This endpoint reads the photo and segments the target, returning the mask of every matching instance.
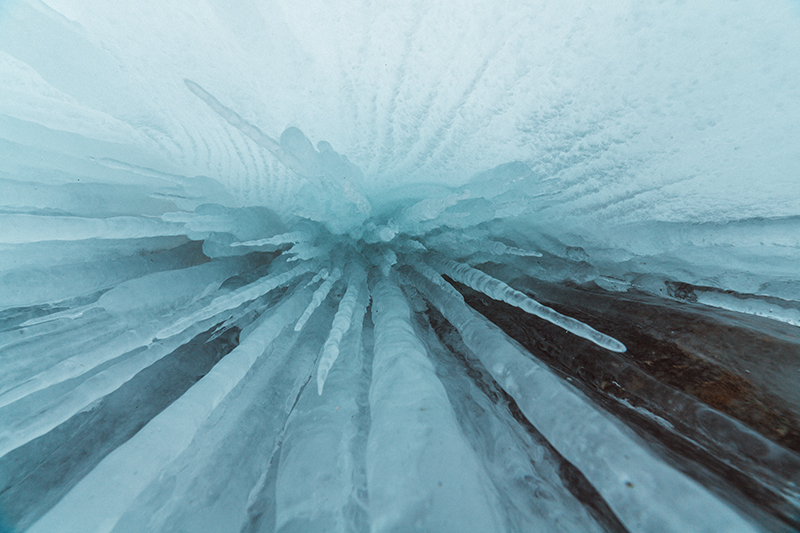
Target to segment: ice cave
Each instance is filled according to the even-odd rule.
[[[566,0],[333,0],[137,0],[0,0],[0,531],[20,533],[637,532],[786,532],[800,530],[800,3],[796,0],[612,1]]]

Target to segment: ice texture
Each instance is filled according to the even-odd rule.
[[[169,0],[108,5],[92,0],[14,0],[0,3],[0,532],[262,532],[791,531],[800,529],[800,42],[800,10],[793,0],[723,2],[443,1],[405,3]]]

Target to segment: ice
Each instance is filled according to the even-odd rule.
[[[416,271],[435,284],[440,288],[448,292],[457,298],[461,298],[461,296],[456,289],[445,280],[442,277],[437,270],[433,268],[418,258],[413,258],[407,261]]]
[[[475,228],[469,228],[470,231],[445,231],[424,239],[427,245],[451,256],[460,257],[469,257],[478,254],[489,254],[497,256],[501,256],[506,254],[527,257],[542,257],[542,253],[522,249],[514,246],[509,246],[502,242],[492,240],[488,231],[475,231]]]
[[[367,475],[370,494],[370,517],[373,531],[393,531],[417,527],[432,531],[503,531],[502,522],[495,493],[475,454],[463,439],[443,387],[436,377],[423,344],[416,336],[410,321],[410,311],[401,290],[386,278],[376,281],[372,290],[375,331],[375,346],[370,401],[371,424],[367,452]]]
[[[189,90],[203,100],[212,110],[218,114],[230,124],[241,131],[255,142],[268,150],[281,160],[285,164],[294,170],[293,166],[300,170],[300,163],[290,158],[288,154],[284,154],[278,142],[274,139],[264,134],[259,128],[248,122],[235,112],[221,104],[217,99],[191,80],[185,79],[184,81]]]
[[[328,185],[335,184],[338,191],[348,200],[356,205],[361,215],[369,215],[371,211],[370,203],[360,190],[356,181],[363,181],[363,175],[359,168],[349,163],[347,159],[334,151],[329,143],[323,141],[319,142],[320,152],[315,150],[309,139],[296,127],[287,127],[278,141],[265,134],[256,126],[248,122],[235,112],[221,104],[218,100],[192,81],[185,80],[187,87],[230,124],[241,131],[259,145],[265,148],[287,167],[300,177],[310,179],[327,192],[333,192]],[[331,221],[333,228],[341,227]]]
[[[145,349],[109,368],[91,376],[72,390],[59,396],[45,395],[31,397],[31,402],[17,401],[9,408],[4,408],[3,417],[6,425],[0,433],[0,457],[12,450],[50,431],[99,399],[116,390],[143,369],[153,364],[201,332],[201,326],[197,325],[162,343],[152,344]],[[64,374],[59,374],[58,378],[65,378]]]
[[[443,273],[460,282],[464,283],[474,289],[484,293],[494,299],[504,301],[557,325],[574,334],[587,339],[604,348],[618,352],[625,352],[626,348],[621,342],[597,331],[582,322],[563,315],[533,300],[524,294],[513,289],[504,283],[480,271],[456,262],[441,258],[435,258],[432,263]]]
[[[164,467],[188,447],[198,429],[224,398],[239,382],[269,345],[300,310],[301,301],[307,293],[301,290],[283,303],[279,309],[258,322],[250,333],[236,349],[176,402],[156,417],[134,437],[107,457],[58,504],[32,526],[29,531],[80,530],[89,532],[110,531],[133,500],[161,471]],[[70,500],[81,502],[76,507]]]
[[[155,339],[164,339],[179,333],[193,324],[205,320],[222,312],[239,306],[244,303],[251,301],[271,291],[288,283],[294,279],[305,274],[313,269],[313,264],[305,262],[286,272],[266,277],[230,293],[218,297],[213,300],[204,308],[186,317],[181,318],[171,325],[155,334]]]
[[[194,267],[151,274],[119,284],[101,295],[96,302],[87,307],[86,311],[96,308],[101,308],[111,314],[120,315],[127,313],[144,313],[150,316],[161,316],[191,304],[198,299],[216,292],[223,281],[242,270],[252,268],[254,263],[245,259],[234,258],[218,260]],[[149,298],[142,298],[141,294],[148,294]]]
[[[723,529],[727,531],[752,531],[750,525],[691,480],[650,455],[631,436],[584,399],[581,394],[560,380],[545,367],[525,355],[499,332],[469,310],[462,301],[429,284],[425,293],[443,314],[459,331],[466,345],[482,362],[498,382],[517,402],[526,415],[559,451],[582,471],[604,497],[630,531],[648,531],[664,527],[676,531]]]
[[[310,302],[300,317],[295,325],[295,331],[301,331],[308,320],[313,313],[326,298],[336,282],[342,277],[342,269],[339,267],[334,267],[330,274],[314,293]]]
[[[394,223],[405,232],[413,234],[418,224],[425,221],[434,220],[449,207],[456,205],[459,201],[468,199],[471,195],[470,191],[465,191],[453,194],[443,199],[426,199],[402,210],[395,219]]]
[[[315,274],[305,287],[309,287],[314,285],[322,280],[326,280],[330,274],[330,270],[327,268],[323,268],[316,274]]]
[[[276,531],[297,531],[315,532],[363,530],[367,522],[366,477],[363,470],[366,435],[369,425],[369,413],[366,402],[369,386],[369,375],[362,338],[363,319],[369,299],[362,273],[356,273],[358,295],[350,311],[351,326],[336,345],[341,355],[336,366],[325,371],[326,392],[322,396],[310,385],[304,389],[288,423],[280,454],[280,469],[277,476],[275,491],[275,515]],[[318,363],[317,376],[320,376],[325,359],[324,354]],[[337,329],[335,316],[331,334]],[[336,316],[340,316],[342,304]]]
[[[0,224],[4,229],[0,243],[5,244],[16,244],[46,241],[80,240],[96,238],[119,239],[131,239],[185,234],[180,226],[142,217],[118,217],[97,219],[93,218],[50,216],[40,216],[24,214],[0,214]]]
[[[291,409],[296,403],[310,372],[319,343],[319,334],[299,338],[286,326],[236,388],[232,390],[203,423],[189,447],[165,469],[165,473],[152,481],[121,517],[113,531],[138,531],[145,522],[150,529],[167,530],[185,527],[231,531],[240,531],[251,519],[251,507],[244,505],[253,492],[254,503],[258,502],[259,478],[267,473],[271,458],[277,456]],[[187,504],[200,486],[208,497]],[[263,409],[270,405],[281,405],[280,409]]]
[[[285,233],[268,238],[242,242],[233,242],[230,246],[235,247],[239,246],[258,247],[272,246],[277,248],[285,244],[294,244],[308,240],[309,237],[303,233],[299,232],[291,232],[289,233]]]
[[[176,531],[287,532],[332,531],[792,531],[800,528],[800,203],[800,11],[791,0],[617,3],[492,1],[411,3],[164,0],[151,4],[18,0],[0,3],[0,531]]]
[[[105,293],[93,304],[70,312],[65,319],[73,320],[96,309],[101,309],[108,315],[121,319],[121,332],[110,341],[61,361],[44,371],[20,381],[16,386],[0,393],[0,406],[6,405],[34,392],[80,375],[105,362],[139,347],[148,345],[162,320],[170,320],[169,316],[177,310],[191,307],[194,302],[214,292],[223,281],[245,265],[246,261],[219,261],[187,269],[157,273],[122,283]],[[127,321],[132,321],[138,325],[135,329],[123,331]],[[203,316],[198,322],[207,319],[228,308],[220,308],[215,313]],[[142,299],[141,294],[153,293],[151,298]]]
[[[28,264],[28,260],[12,261],[20,266],[0,275],[2,282],[0,289],[2,296],[0,307],[10,308],[52,304],[66,300],[90,296],[130,279],[154,272],[175,268],[185,268],[201,263],[206,259],[199,247],[189,243],[178,246],[166,246],[166,250],[160,250],[162,243],[148,244],[135,239],[128,249],[120,252],[113,250],[105,258],[94,253],[82,254],[84,248],[106,249],[103,245],[91,240],[83,242],[76,246],[76,254],[68,253],[66,257],[53,257],[39,253],[42,249],[37,249],[32,253],[34,264]],[[11,248],[12,254],[25,256],[25,251],[31,251],[27,245],[21,249]],[[58,247],[54,246],[55,255],[58,255]]]
[[[332,324],[330,333],[324,345],[317,371],[317,386],[318,394],[322,395],[324,385],[330,370],[336,361],[340,353],[340,344],[345,334],[350,330],[356,311],[360,295],[365,292],[366,274],[363,267],[357,263],[351,261],[347,267],[349,271],[346,291],[341,300]]]
[[[486,388],[496,386],[486,370],[474,365],[466,347],[456,338],[459,333],[442,331],[442,324],[431,321],[436,327],[427,327],[422,338],[429,350],[436,355],[437,375],[445,387],[465,436],[479,453],[486,469],[503,498],[506,528],[513,531],[598,531],[604,529],[570,493],[565,480],[557,473],[567,468],[541,440],[521,429],[503,408],[503,402],[482,393]],[[466,377],[463,371],[465,367],[471,369],[472,377]]]

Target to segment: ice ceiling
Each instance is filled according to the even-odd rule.
[[[40,531],[739,531],[799,527],[800,343],[800,5],[795,1],[473,2],[263,1],[170,0],[127,2],[9,0],[0,3],[0,479],[0,529]],[[742,350],[769,337],[769,362],[708,357],[716,375],[752,381],[769,416],[730,404],[646,366],[638,355],[674,345],[689,351],[722,334],[698,327],[683,341],[661,336],[710,318],[732,325],[722,345]],[[658,306],[672,322],[649,331],[635,305]],[[548,324],[530,344],[512,331],[531,317]],[[608,364],[594,378],[577,352]],[[645,418],[662,429],[632,430],[626,416]]]

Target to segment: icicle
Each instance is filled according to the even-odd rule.
[[[369,427],[369,410],[367,400],[370,374],[364,371],[365,355],[362,350],[362,328],[369,294],[362,286],[354,311],[351,327],[340,344],[342,354],[326,380],[325,395],[319,396],[311,385],[305,388],[296,405],[283,433],[274,492],[275,532],[328,533],[350,531],[367,531],[368,516],[366,476],[363,469],[365,448]],[[350,277],[351,271],[346,267],[346,277]]]
[[[327,268],[322,268],[306,285],[307,288],[315,284],[321,280],[326,280],[330,274],[330,270]]]
[[[439,272],[422,261],[415,258],[406,259],[407,264],[427,279],[435,284],[440,288],[446,291],[456,298],[463,299],[462,295],[451,285],[447,281],[443,279]]]
[[[39,395],[28,395],[21,402],[33,399],[31,405],[25,405],[23,418],[15,417],[5,409],[0,408],[0,418],[6,420],[0,432],[0,457],[22,445],[48,432],[97,400],[116,390],[143,369],[155,363],[200,333],[201,326],[196,325],[182,333],[162,342],[154,343],[135,355],[89,378],[66,394],[53,398],[48,395],[44,399]],[[21,411],[17,401],[15,412]]]
[[[190,90],[225,120],[275,156],[282,163],[298,175],[311,179],[324,188],[327,183],[334,183],[349,201],[353,203],[361,214],[368,216],[371,211],[371,204],[351,178],[363,179],[363,175],[358,167],[350,163],[346,158],[335,152],[329,143],[322,141],[318,144],[320,152],[316,151],[311,143],[300,130],[294,127],[289,127],[283,132],[279,142],[265,134],[257,127],[247,121],[231,109],[224,106],[213,96],[191,80],[185,79],[185,83]]]
[[[455,205],[462,200],[468,199],[471,195],[470,191],[466,190],[461,192],[450,195],[445,198],[431,198],[422,200],[413,205],[402,210],[396,218],[396,225],[405,231],[412,230],[420,223],[436,219],[446,209]]]
[[[314,263],[304,262],[287,272],[277,275],[268,276],[228,294],[216,298],[206,307],[186,317],[180,319],[171,325],[163,329],[156,334],[156,339],[164,339],[181,332],[195,323],[211,317],[223,311],[235,308],[244,303],[255,299],[271,291],[288,283],[292,280],[312,270]]]
[[[397,243],[396,247],[398,251],[411,252],[424,252],[428,250],[424,244],[415,239],[405,238],[401,239]]]
[[[391,248],[387,248],[383,250],[382,257],[380,264],[381,271],[383,272],[384,276],[388,276],[393,266],[397,263],[398,259],[396,253]]]
[[[102,308],[108,316],[115,317],[110,324],[120,328],[119,334],[104,342],[95,342],[64,360],[56,362],[44,370],[21,380],[15,387],[0,393],[0,407],[6,405],[37,391],[79,376],[106,362],[121,356],[130,351],[148,345],[161,326],[158,317],[170,315],[175,309],[193,302],[217,289],[220,283],[239,268],[248,264],[248,260],[230,259],[211,262],[191,268],[155,273],[122,283],[102,295],[95,303],[80,309],[81,313],[97,308]],[[221,308],[215,312],[193,320],[197,313],[184,315],[176,324],[185,321],[186,325],[173,333],[179,333],[195,323],[208,319],[229,308]],[[135,320],[139,325],[135,328],[127,328],[128,320]],[[230,295],[218,297],[213,302]]]
[[[341,278],[342,274],[341,268],[335,267],[328,277],[313,294],[311,301],[297,322],[294,328],[295,331],[301,331],[304,326],[313,313],[325,299],[335,283]]]
[[[0,380],[4,383],[0,390],[0,407],[6,406],[28,395],[69,379],[78,377],[98,365],[120,356],[149,342],[149,336],[157,325],[151,323],[149,332],[122,329],[121,323],[105,315],[99,319],[86,322],[83,327],[66,329],[51,337],[46,334],[34,337],[20,346],[13,346],[3,349],[3,356],[0,360]],[[24,354],[32,351],[40,357],[34,359]],[[9,375],[14,378],[9,380]]]
[[[0,406],[6,405],[32,393],[83,374],[104,363],[133,350],[149,344],[153,334],[161,328],[158,317],[167,316],[216,290],[222,281],[249,263],[247,259],[224,259],[185,269],[155,273],[122,283],[105,293],[94,303],[74,311],[82,314],[93,309],[111,319],[108,328],[119,327],[119,333],[106,341],[98,339],[75,352],[72,356],[60,361],[54,359],[52,364],[42,371],[22,377],[16,386],[0,394]],[[137,328],[126,327],[130,320],[137,322]]]
[[[439,271],[477,291],[481,292],[494,299],[505,302],[556,325],[576,335],[586,339],[606,349],[617,352],[626,352],[626,347],[621,342],[596,330],[580,321],[563,315],[539,303],[504,283],[474,268],[441,257],[434,260],[434,264]]]
[[[375,329],[373,376],[369,394],[370,411],[372,420],[367,444],[367,472],[370,501],[371,530],[375,532],[406,531],[417,529],[414,525],[424,523],[426,530],[444,533],[469,531],[502,532],[502,511],[487,475],[474,451],[464,439],[445,390],[437,377],[424,345],[416,335],[411,320],[411,312],[402,291],[385,276],[374,276],[372,312]]]
[[[316,246],[306,242],[300,242],[284,253],[285,256],[288,257],[287,261],[292,262],[300,260],[308,260],[327,255],[331,249],[331,245],[327,244],[320,246]]]
[[[311,238],[308,235],[302,232],[291,232],[287,233],[281,234],[268,238],[241,242],[235,242],[230,244],[231,247],[238,247],[243,246],[252,247],[265,246],[269,245],[274,246],[278,246],[286,244],[294,244],[307,241]]]
[[[208,105],[212,110],[218,114],[230,124],[249,137],[259,145],[265,148],[279,159],[283,163],[293,170],[296,167],[300,167],[298,162],[288,159],[291,157],[282,150],[279,143],[274,139],[263,133],[260,129],[243,118],[232,110],[224,106],[213,96],[191,80],[185,79],[184,81],[186,85],[191,91]]]
[[[410,280],[459,332],[464,342],[505,391],[512,396],[526,417],[560,453],[583,473],[630,531],[754,531],[753,527],[724,503],[688,477],[655,457],[615,421],[574,388],[552,373],[543,363],[523,352],[495,326],[465,304],[413,271],[409,276]]]
[[[161,470],[158,475],[126,509],[114,531],[140,532],[144,523],[150,531],[172,531],[183,529],[183,524],[198,524],[197,531],[253,531],[248,506],[244,504],[262,477],[270,471],[271,458],[284,447],[285,431],[289,416],[294,414],[299,394],[307,390],[313,394],[312,387],[303,387],[313,368],[325,333],[317,326],[330,320],[329,316],[315,316],[308,326],[314,333],[300,337],[285,327],[236,387],[210,414],[200,426],[187,449]],[[306,471],[305,481],[313,486],[316,472]],[[202,486],[204,497],[197,498],[197,486]],[[263,499],[263,494],[257,489],[256,498]],[[295,307],[294,317],[302,307]],[[280,470],[284,473],[284,465],[281,461]],[[222,524],[219,528],[208,524]],[[337,453],[335,448],[328,453]]]
[[[56,320],[67,319],[75,320],[91,310],[101,308],[114,315],[128,314],[134,312],[145,312],[151,315],[164,314],[170,309],[200,299],[213,293],[225,279],[238,272],[251,267],[255,264],[247,260],[224,258],[193,267],[153,273],[135,279],[122,282],[103,294],[94,303],[39,317],[22,323],[20,327],[28,327]],[[142,298],[141,294],[147,294],[149,298]]]
[[[73,320],[81,317],[87,311],[97,307],[96,303],[84,306],[83,306],[58,312],[28,320],[22,323],[20,327],[25,328],[53,321],[57,320],[68,319]]]
[[[0,244],[18,244],[45,241],[75,241],[89,239],[131,239],[166,236],[185,235],[186,231],[182,224],[169,223],[153,218],[125,216],[105,218],[88,218],[64,216],[43,216],[24,214],[0,214],[0,227],[4,228],[0,235]]]
[[[512,255],[532,257],[542,257],[542,254],[538,252],[525,250],[520,248],[508,246],[501,242],[495,241],[479,241],[478,250],[490,253],[497,256],[508,255]]]
[[[449,331],[449,327],[443,324],[427,325],[423,321],[419,333],[437,367],[437,374],[458,414],[460,424],[470,445],[476,450],[503,501],[508,532],[552,532],[609,533],[590,514],[589,505],[585,505],[570,492],[569,481],[563,477],[565,461],[544,442],[523,430],[504,400],[498,400],[493,377]],[[442,342],[442,333],[447,339],[446,347]],[[415,286],[405,283],[404,290]]]
[[[123,282],[155,272],[185,268],[207,262],[207,258],[202,253],[200,246],[194,243],[188,243],[176,247],[152,253],[135,253],[123,257],[107,259],[86,255],[93,261],[85,262],[83,258],[77,258],[77,263],[46,266],[49,261],[45,258],[37,265],[0,274],[0,309],[59,303],[65,300],[84,297],[115,286]],[[89,243],[100,243],[104,241],[91,239],[85,242],[78,241],[79,250]],[[51,243],[71,246],[73,242]]]
[[[49,533],[55,531],[110,531],[141,492],[175,459],[190,446],[199,429],[219,404],[240,382],[267,348],[299,313],[309,292],[303,289],[286,298],[275,311],[258,320],[252,331],[237,347],[221,360],[183,395],[155,417],[133,437],[109,454],[52,508],[28,529],[29,533]]]
[[[471,228],[470,230],[445,232],[425,238],[426,245],[442,252],[446,255],[450,254],[463,257],[480,252],[488,253],[496,256],[511,255],[534,257],[542,257],[541,253],[507,245],[501,242],[490,240],[488,231]]]
[[[329,372],[339,355],[339,345],[343,336],[350,328],[360,292],[363,288],[366,280],[366,274],[361,266],[352,264],[353,271],[349,277],[346,291],[340,302],[332,324],[330,333],[325,343],[317,372],[317,383],[318,395],[322,394],[325,382]]]

